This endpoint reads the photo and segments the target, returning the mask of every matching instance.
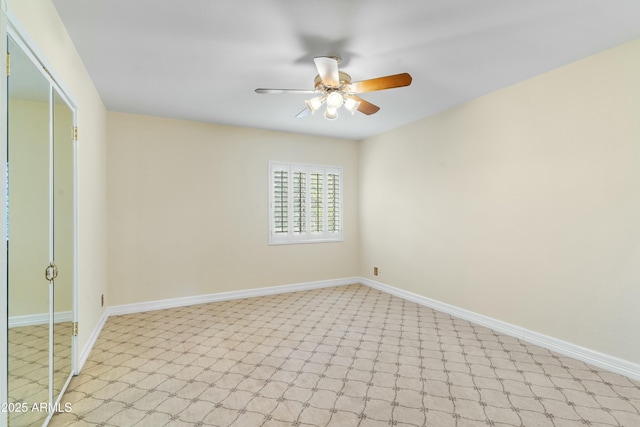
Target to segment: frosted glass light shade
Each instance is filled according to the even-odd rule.
[[[305,100],[305,103],[309,111],[313,114],[321,107],[322,103],[322,97],[316,97],[309,100]]]
[[[327,106],[332,108],[337,109],[343,104],[344,100],[343,95],[339,92],[331,92],[327,97]]]
[[[358,101],[352,98],[347,98],[344,103],[345,108],[353,115],[357,110],[360,105],[360,101]]]
[[[325,113],[325,118],[329,120],[335,120],[338,116],[337,112],[337,108],[335,108],[331,107],[328,103]]]

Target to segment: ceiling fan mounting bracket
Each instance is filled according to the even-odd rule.
[[[351,76],[343,71],[338,72],[339,75],[340,85],[334,88],[338,88],[342,86],[351,84]],[[323,81],[321,75],[317,75],[314,79],[314,85],[317,90],[329,89],[333,86],[327,86]]]

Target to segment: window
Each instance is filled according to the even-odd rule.
[[[343,241],[343,232],[342,227],[343,221],[342,194],[343,184],[341,167],[269,162],[270,204],[270,244],[282,244],[339,241]]]

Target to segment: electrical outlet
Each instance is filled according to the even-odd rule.
[[[104,296],[105,295],[101,294],[101,307],[104,307]]]
[[[378,267],[374,267],[373,270],[374,277],[375,276],[379,275],[378,274]]]

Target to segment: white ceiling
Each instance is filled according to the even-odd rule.
[[[360,139],[396,128],[633,39],[640,37],[640,0],[403,0],[90,0],[53,0],[108,110],[275,130]],[[361,95],[382,109],[373,116],[342,114],[332,123],[319,114],[296,120],[309,94],[261,95],[254,92],[257,87],[311,89],[316,72],[313,56],[342,56],[341,70],[350,74],[355,81],[404,72],[412,74],[412,86]]]

